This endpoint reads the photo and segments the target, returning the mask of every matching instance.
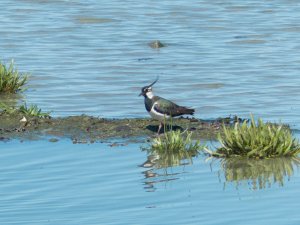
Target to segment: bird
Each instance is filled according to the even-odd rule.
[[[139,95],[144,97],[145,108],[151,116],[154,119],[158,120],[160,123],[157,134],[159,135],[159,133],[163,125],[163,122],[171,118],[187,114],[189,115],[193,115],[195,111],[194,109],[185,107],[184,106],[180,106],[171,101],[161,97],[153,95],[152,86],[158,81],[159,77],[157,77],[156,80],[149,85],[142,87],[141,92]]]

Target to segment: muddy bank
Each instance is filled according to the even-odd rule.
[[[82,143],[106,140],[113,138],[130,138],[135,139],[141,137],[150,137],[156,134],[159,123],[156,121],[148,118],[142,119],[111,119],[99,118],[85,115],[64,117],[60,118],[46,118],[26,117],[26,121],[24,121],[23,115],[17,112],[12,114],[2,112],[0,115],[0,140],[19,139],[28,139],[33,140],[48,137],[50,141],[55,141],[60,138],[65,137],[72,139],[75,142]],[[193,132],[193,138],[212,139],[216,138],[222,123],[229,124],[233,123],[237,118],[221,118],[214,120],[207,121],[194,118],[190,119],[184,118],[173,119],[173,129],[187,129]]]

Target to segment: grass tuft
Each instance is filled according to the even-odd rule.
[[[202,146],[201,146],[199,141],[193,141],[191,137],[192,136],[192,132],[176,130],[176,131],[171,130],[170,132],[163,133],[163,135],[153,139],[152,144],[149,151],[152,155],[158,156],[158,160],[157,164],[158,164],[162,167],[174,166],[175,165],[180,165],[182,160],[188,160],[192,164],[192,157],[197,156]]]
[[[5,112],[9,114],[12,114],[18,110],[14,107],[8,105],[2,102],[0,102],[0,110]]]
[[[241,123],[237,122],[234,127],[229,127],[223,126],[223,135],[219,135],[219,142],[221,143],[221,147],[216,150],[215,156],[223,157],[227,158],[230,157],[239,156],[251,158],[268,158],[282,156],[292,156],[297,155],[300,151],[300,145],[298,141],[292,135],[290,129],[282,125],[277,125],[265,123],[260,118],[256,124],[252,114],[250,123],[245,121]]]
[[[42,110],[36,105],[31,105],[28,107],[25,102],[25,104],[21,106],[20,105],[19,111],[25,115],[29,116],[40,117],[44,117],[42,118],[49,117],[50,113],[51,112],[42,112]]]
[[[15,93],[19,91],[23,91],[25,89],[21,88],[26,84],[28,77],[28,75],[26,74],[20,74],[16,68],[15,68],[13,60],[12,60],[9,66],[10,67],[5,66],[4,64],[0,63],[0,93]]]
[[[12,107],[0,102],[0,108],[3,112],[4,111],[9,114],[12,114],[16,112],[20,112],[21,113],[25,116],[35,117],[46,118],[50,116],[50,112],[42,112],[42,110],[36,105],[30,105],[29,108],[26,104],[22,105],[18,108]]]

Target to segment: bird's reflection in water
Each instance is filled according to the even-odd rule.
[[[192,164],[192,157],[197,155],[198,153],[197,151],[189,152],[186,154],[182,154],[182,152],[176,152],[168,153],[167,150],[164,154],[154,151],[150,151],[146,161],[140,166],[148,169],[143,172],[145,178],[144,187],[146,191],[152,192],[156,190],[156,184],[163,183],[167,184],[168,182],[173,181],[179,179],[180,174],[184,173],[184,166],[187,165]]]
[[[294,173],[295,168],[300,165],[300,157],[284,157],[280,158],[260,159],[261,160],[253,159],[223,159],[221,162],[221,168],[219,172],[219,178],[222,182],[222,177],[225,179],[224,188],[226,188],[226,184],[233,183],[237,188],[241,186],[246,184],[247,187],[253,190],[262,189],[268,188],[276,184],[282,187],[286,181],[288,181]]]

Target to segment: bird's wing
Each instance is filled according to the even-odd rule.
[[[186,114],[193,115],[195,111],[194,109],[188,108],[181,106],[178,105],[166,99],[159,97],[156,96],[154,100],[154,108],[157,112],[170,116],[174,117]]]
[[[183,114],[181,113],[180,110],[181,107],[174,103],[168,100],[163,98],[160,98],[155,101],[154,108],[157,112],[170,116],[178,116]]]

